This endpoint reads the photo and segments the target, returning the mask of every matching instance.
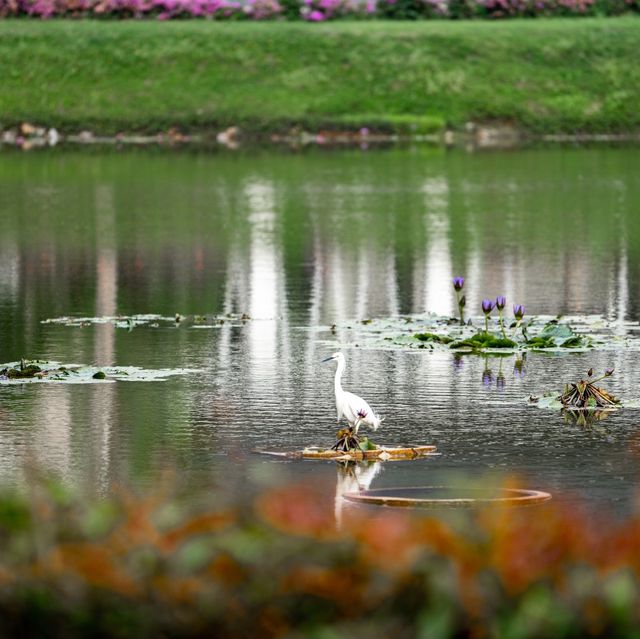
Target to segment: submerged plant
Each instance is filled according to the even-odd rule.
[[[576,383],[567,384],[563,392],[558,398],[564,407],[576,409],[585,408],[597,408],[610,407],[620,404],[619,400],[603,389],[595,386],[595,383],[613,375],[613,369],[608,369],[599,377],[592,379],[593,369],[590,369],[587,373],[587,380],[583,379]]]
[[[466,304],[466,296],[460,296],[460,292],[461,292],[464,286],[464,277],[458,276],[453,279],[453,286],[456,293],[457,302],[460,319],[460,324],[464,326],[464,308]]]

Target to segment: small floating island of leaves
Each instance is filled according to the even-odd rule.
[[[12,362],[0,365],[0,384],[9,385],[31,383],[64,383],[71,384],[112,383],[118,381],[136,381],[140,382],[157,381],[164,381],[169,377],[201,372],[197,369],[178,368],[166,369],[146,369],[134,366],[108,367],[100,367],[75,364],[64,365],[58,362],[39,360],[23,360],[19,362]]]
[[[543,408],[557,408],[570,411],[593,410],[602,411],[615,409],[621,406],[621,401],[603,388],[596,386],[597,383],[611,376],[615,370],[607,369],[601,376],[593,378],[594,370],[590,368],[585,378],[573,383],[566,384],[562,392],[554,392],[546,393],[541,397],[531,396],[529,402]]]
[[[186,326],[190,328],[204,329],[209,328],[218,328],[225,325],[240,326],[245,324],[251,319],[248,314],[202,315],[184,315],[177,313],[172,316],[165,316],[157,314],[142,314],[92,317],[66,316],[42,320],[41,323],[71,327],[85,327],[109,324],[119,328],[131,330],[138,327],[148,327],[153,328]]]

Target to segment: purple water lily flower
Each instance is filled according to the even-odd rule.
[[[489,315],[495,306],[495,302],[492,300],[488,299],[484,299],[482,302],[482,309],[485,315]]]
[[[525,309],[524,305],[518,304],[513,306],[513,310],[516,320],[521,321],[525,314]]]
[[[495,301],[495,305],[498,309],[499,310],[503,310],[506,304],[506,298],[503,296],[498,296]]]
[[[367,413],[367,411],[363,409],[360,409],[357,414],[357,415],[360,419],[364,419],[366,417]]]
[[[462,277],[458,276],[453,279],[453,285],[455,290],[459,292],[460,291],[461,291],[464,285],[464,277]]]

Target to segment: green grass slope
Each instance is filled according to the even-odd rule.
[[[6,20],[0,23],[0,127],[26,121],[68,129],[90,128],[105,133],[121,130],[158,130],[174,125],[188,129],[236,124],[255,130],[277,130],[298,122],[307,126],[347,123],[352,126],[417,121],[425,130],[443,124],[459,127],[468,121],[508,120],[533,132],[601,132],[630,131],[640,128],[640,67],[637,63],[640,19],[629,18],[521,20],[498,22],[340,22],[327,24],[99,21],[52,21]]]

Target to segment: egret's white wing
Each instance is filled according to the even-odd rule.
[[[348,392],[343,392],[343,399],[344,403],[343,410],[349,421],[353,422],[360,418],[357,414],[364,412],[364,417],[373,417],[373,411],[367,402],[355,394]]]

